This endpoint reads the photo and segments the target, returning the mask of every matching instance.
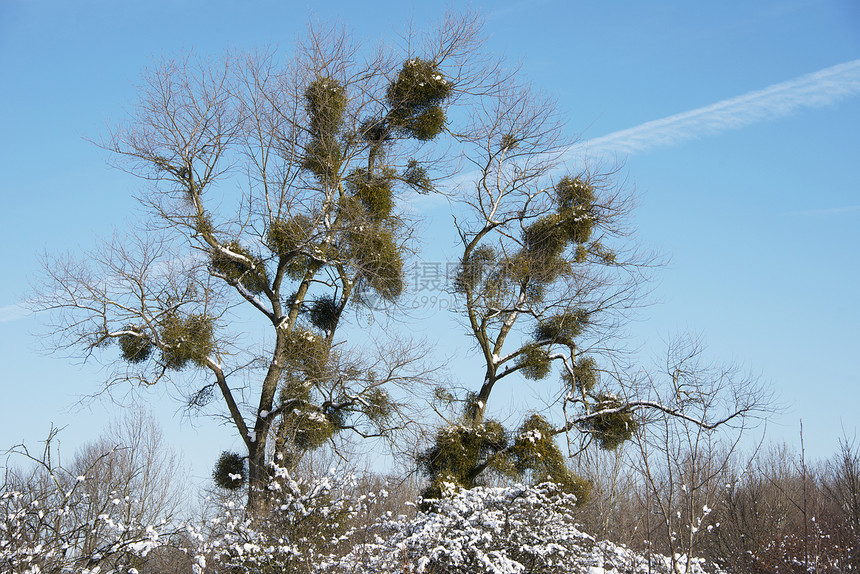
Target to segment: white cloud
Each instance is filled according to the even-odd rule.
[[[0,307],[0,323],[8,322],[23,318],[31,314],[31,311],[25,307],[24,303],[19,303],[15,304]]]
[[[728,99],[703,107],[645,123],[641,125],[582,142],[573,147],[570,153],[579,156],[584,152],[589,156],[608,154],[625,156],[658,148],[677,145],[686,141],[741,128],[748,125],[787,116],[804,108],[819,108],[835,104],[841,100],[860,93],[860,59],[821,70],[817,72]]]

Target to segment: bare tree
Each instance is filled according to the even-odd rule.
[[[634,201],[612,170],[569,169],[563,162],[571,145],[554,103],[530,90],[508,82],[472,113],[472,124],[459,137],[473,171],[462,179],[465,190],[455,218],[462,250],[453,286],[467,334],[477,351],[484,377],[468,385],[460,418],[438,431],[435,441],[419,459],[432,484],[427,493],[440,493],[443,481],[470,487],[481,481],[484,471],[562,482],[584,496],[588,488],[566,466],[554,437],[568,435],[571,455],[593,442],[610,450],[633,436],[641,421],[640,411],[658,411],[712,429],[756,408],[758,404],[739,403],[720,418],[699,417],[691,401],[661,402],[650,395],[648,378],[629,374],[619,330],[634,309],[642,305],[648,293],[647,280],[660,259],[638,247],[628,221]],[[521,420],[518,428],[505,428],[500,422],[485,416],[498,384],[522,386],[525,379],[540,381],[554,375],[560,378],[545,413],[530,413]],[[721,401],[741,398],[719,394]]]
[[[610,540],[618,544],[624,544],[632,548],[639,548],[646,530],[645,518],[646,514],[637,498],[638,484],[634,470],[629,463],[630,455],[628,445],[620,445],[615,450],[589,449],[582,452],[571,462],[571,467],[574,472],[588,481],[591,487],[587,502],[579,507],[576,516],[577,522],[582,524],[583,530],[599,540]]]
[[[834,496],[844,477],[835,471],[845,462],[843,450],[825,463],[807,463],[803,454],[782,443],[771,447],[758,456],[739,464],[729,473],[713,518],[720,526],[701,541],[700,550],[730,571],[787,573],[814,572],[840,573],[856,571],[858,552],[857,536],[850,519],[850,506]]]
[[[722,500],[725,485],[731,485],[731,473],[744,434],[759,421],[768,404],[767,394],[754,378],[740,372],[737,367],[718,367],[704,361],[702,345],[695,339],[684,338],[669,345],[662,383],[651,376],[647,388],[653,396],[642,402],[653,402],[656,406],[641,411],[640,431],[634,438],[639,449],[633,463],[638,468],[645,512],[657,514],[653,530],[649,528],[649,541],[656,540],[670,558],[674,572],[689,571],[702,539],[709,536],[716,523],[713,513]]]
[[[167,544],[180,530],[180,512],[184,498],[180,468],[174,452],[164,443],[161,432],[150,417],[141,412],[123,418],[97,440],[83,447],[66,466],[61,463],[57,445],[58,429],[52,429],[40,454],[32,452],[23,444],[8,450],[10,460],[24,465],[6,468],[5,480],[0,491],[0,562],[4,571],[70,572],[99,568],[106,572],[125,571],[133,567],[142,568],[153,551]]]
[[[45,266],[48,278],[34,306],[50,312],[55,348],[98,355],[116,367],[105,388],[128,382],[144,384],[173,383],[192,408],[204,408],[217,396],[220,414],[235,428],[246,450],[237,458],[247,461],[249,508],[262,509],[270,459],[290,468],[306,450],[332,443],[347,430],[363,437],[392,437],[418,420],[415,404],[416,385],[432,382],[439,365],[427,360],[427,349],[410,340],[385,338],[382,332],[349,333],[349,311],[388,313],[405,289],[404,267],[412,244],[412,225],[401,205],[414,195],[433,192],[431,143],[454,128],[447,108],[483,90],[484,78],[493,76],[493,66],[478,57],[479,26],[475,16],[449,17],[430,33],[408,35],[399,46],[383,45],[374,50],[357,46],[345,32],[312,30],[285,63],[274,53],[236,54],[214,62],[187,56],[158,62],[147,74],[128,123],[114,128],[103,144],[123,168],[146,182],[139,199],[151,217],[127,235],[118,235],[82,258],[50,257]],[[222,484],[239,487],[245,472],[225,472]]]
[[[116,501],[121,501],[122,512],[117,518],[123,522],[148,525],[175,524],[190,510],[186,503],[189,485],[186,481],[187,470],[178,453],[167,443],[162,431],[150,413],[139,407],[113,421],[99,438],[80,447],[69,467],[69,473],[87,478],[80,487],[90,502],[91,510],[96,513],[90,520],[118,505]],[[102,544],[94,531],[93,547]]]
[[[849,548],[855,562],[860,556],[860,455],[856,442],[856,438],[850,440],[845,434],[840,440],[838,453],[828,462],[827,471],[826,491],[830,499],[835,503],[838,510],[837,514],[842,518],[847,527],[842,533],[847,542],[844,546]]]

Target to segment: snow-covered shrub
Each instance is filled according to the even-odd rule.
[[[184,484],[178,474],[179,457],[165,442],[159,428],[145,411],[134,411],[110,424],[99,438],[84,445],[64,465],[57,447],[59,430],[52,427],[42,448],[32,453],[24,443],[7,450],[6,467],[0,490],[0,574],[87,572],[167,572],[150,568],[152,559],[177,543],[178,519],[184,500]]]
[[[124,521],[121,517],[128,501],[118,498],[108,499],[109,508],[100,512],[92,507],[93,496],[85,496],[87,477],[68,476],[56,469],[30,484],[28,489],[14,489],[9,481],[0,495],[0,571],[21,574],[82,572],[92,574],[144,573],[169,571],[196,574],[245,573],[348,574],[562,574],[671,573],[673,560],[656,554],[647,557],[608,542],[598,542],[577,528],[572,512],[576,498],[553,484],[448,490],[442,498],[405,507],[409,514],[396,515],[387,509],[389,496],[383,487],[375,493],[353,476],[333,474],[294,481],[283,469],[273,468],[274,479],[270,484],[270,511],[251,517],[241,504],[225,504],[214,519],[201,526],[159,531],[159,527]],[[691,560],[689,574],[705,573],[703,561]]]
[[[546,484],[532,488],[475,488],[456,492],[434,501],[429,511],[420,512],[412,519],[399,518],[383,523],[389,537],[378,536],[376,542],[357,547],[338,564],[340,570],[359,572],[507,573],[522,572],[568,572],[563,562],[567,549],[589,538],[574,528],[567,510],[575,504],[575,497],[558,492],[553,485]]]
[[[363,525],[373,522],[371,509],[388,494],[383,490],[379,493],[361,493],[358,479],[353,475],[339,475],[333,472],[328,475],[295,480],[291,478],[285,469],[273,466],[273,479],[269,485],[269,510],[263,515],[252,516],[242,507],[229,503],[224,506],[220,514],[208,525],[209,535],[203,539],[194,553],[198,556],[198,564],[215,566],[232,573],[307,573],[316,572],[347,552],[351,546],[351,539],[363,531]],[[199,565],[197,571],[203,571]]]
[[[150,552],[162,545],[168,537],[166,523],[142,524],[133,510],[134,501],[116,491],[104,492],[86,473],[76,476],[46,462],[27,475],[17,476],[10,473],[0,491],[0,572],[20,574],[51,573],[93,573],[108,574],[129,572],[141,567]]]
[[[380,573],[472,574],[538,574],[671,572],[671,560],[654,554],[649,559],[628,549],[606,542],[598,542],[577,528],[570,510],[577,501],[550,482],[536,486],[461,489],[431,503],[431,510],[419,512],[412,518],[400,517],[381,521],[375,541],[355,546],[347,555],[320,568],[326,572],[363,574]],[[689,574],[705,572],[703,561],[693,560]]]

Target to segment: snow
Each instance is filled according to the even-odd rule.
[[[274,478],[269,490],[279,499],[274,514],[261,524],[248,519],[242,505],[227,501],[211,519],[199,524],[145,525],[126,518],[124,510],[128,501],[117,497],[89,528],[100,528],[105,544],[87,557],[93,566],[88,571],[75,567],[82,549],[74,539],[59,539],[34,545],[28,542],[24,522],[29,519],[51,522],[64,515],[79,516],[73,509],[34,504],[16,492],[3,492],[0,501],[0,564],[14,565],[13,571],[36,573],[42,571],[114,574],[135,572],[116,561],[122,553],[144,558],[157,549],[178,539],[185,540],[183,550],[191,557],[190,574],[203,574],[224,569],[247,573],[274,566],[283,571],[302,571],[311,574],[429,574],[439,571],[476,574],[525,574],[532,571],[548,574],[670,574],[673,559],[655,554],[649,558],[607,541],[598,541],[578,529],[571,516],[575,498],[549,483],[534,486],[478,487],[467,490],[448,484],[445,499],[411,503],[412,515],[397,514],[378,506],[390,496],[386,490],[359,493],[356,476],[331,473],[310,479],[294,480],[284,468],[272,464]],[[698,559],[690,559],[690,569],[685,571],[686,557],[678,556],[682,574],[700,574],[720,571]],[[324,525],[296,538],[292,525],[306,524]],[[267,523],[279,524],[277,528],[266,528]]]
[[[309,419],[315,422],[326,424],[328,420],[325,415],[318,411],[312,411],[307,414]]]
[[[532,487],[477,488],[453,492],[449,498],[431,502],[431,507],[410,519],[402,517],[378,523],[388,534],[387,538],[354,547],[348,555],[333,563],[326,572],[365,574],[376,573],[417,573],[443,571],[495,574],[523,574],[534,571],[551,573],[614,574],[621,572],[642,573],[667,573],[671,571],[671,559],[653,554],[650,561],[630,550],[605,541],[598,542],[578,529],[570,517],[570,507],[575,501],[572,496],[558,491],[554,485],[544,484]],[[688,574],[700,574],[706,571],[698,560]]]
[[[541,440],[542,438],[542,434],[540,430],[536,429],[532,429],[523,433],[520,437],[523,441],[527,441],[533,444]]]

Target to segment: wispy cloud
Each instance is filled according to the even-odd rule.
[[[851,205],[847,206],[828,208],[807,210],[798,213],[798,215],[812,217],[835,216],[855,213],[860,212],[860,205]]]
[[[19,303],[0,307],[0,323],[4,323],[23,318],[31,314],[31,312],[23,303]]]
[[[831,67],[759,90],[728,99],[703,107],[645,123],[641,125],[582,142],[571,149],[571,154],[595,156],[610,154],[622,157],[662,147],[670,147],[687,141],[744,127],[748,125],[790,115],[804,108],[819,108],[835,104],[841,100],[860,93],[860,59]]]

